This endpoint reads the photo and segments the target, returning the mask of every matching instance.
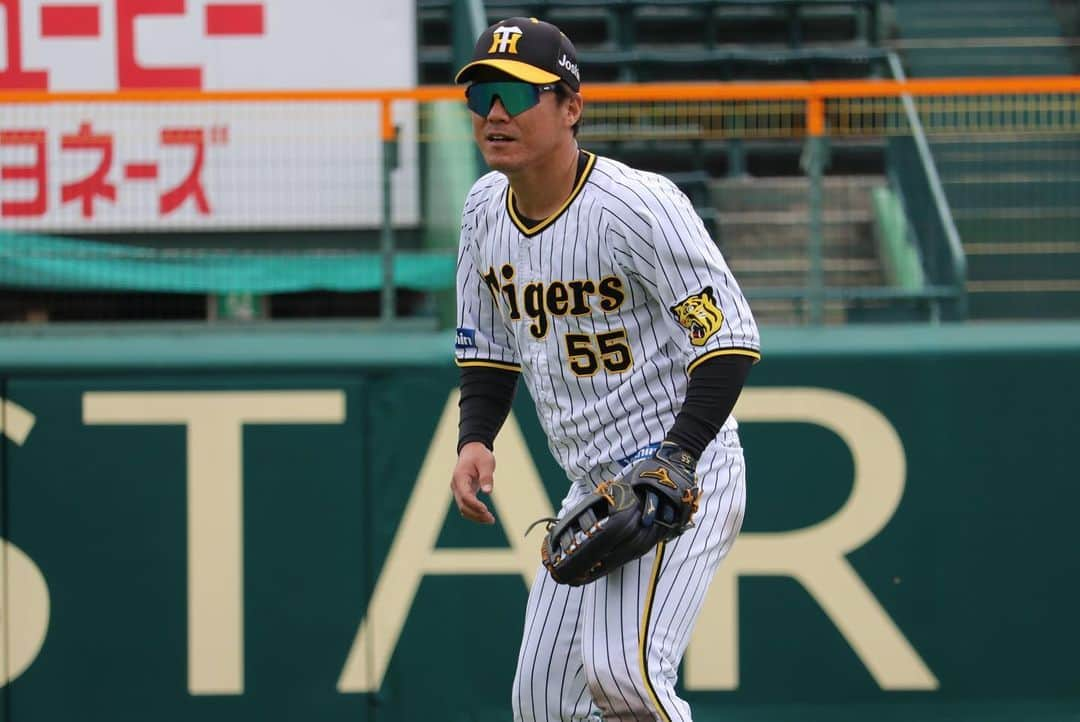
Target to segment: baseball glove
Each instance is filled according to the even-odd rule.
[[[701,491],[694,472],[696,459],[673,443],[665,442],[654,454],[635,463],[618,479],[601,483],[590,495],[580,501],[559,519],[547,519],[547,533],[541,543],[541,560],[555,582],[576,586],[587,584],[610,573],[622,565],[647,553],[659,543],[675,538],[694,525],[692,519],[698,508]]]

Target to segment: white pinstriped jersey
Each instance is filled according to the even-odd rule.
[[[667,178],[587,153],[587,164],[569,199],[557,213],[529,228],[516,212],[507,178],[500,172],[489,172],[474,184],[464,206],[457,270],[458,311],[456,357],[459,366],[486,365],[522,372],[554,455],[571,479],[581,479],[600,464],[625,463],[642,449],[659,443],[672,425],[685,395],[690,370],[706,359],[723,353],[759,357],[759,335],[750,308],[721,254],[685,195]],[[736,427],[731,417],[724,428]]]

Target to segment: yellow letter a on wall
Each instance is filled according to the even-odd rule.
[[[537,539],[525,540],[525,532],[532,520],[555,515],[513,413],[508,417],[494,446],[497,464],[494,489],[491,496],[493,511],[510,544],[510,548],[474,548],[436,549],[436,543],[452,503],[449,482],[456,461],[458,394],[455,390],[448,399],[371,598],[366,615],[361,624],[338,681],[339,692],[374,692],[380,687],[424,574],[520,574],[530,586],[540,563]]]

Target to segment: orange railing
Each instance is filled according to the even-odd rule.
[[[905,81],[877,79],[745,83],[732,82],[618,84],[593,84],[584,86],[583,94],[587,102],[684,101],[753,101],[774,100],[803,101],[806,105],[806,132],[813,137],[826,134],[825,101],[831,99],[856,98],[895,98],[907,95],[924,97],[947,96],[1023,95],[1061,93],[1080,93],[1080,75],[1064,76],[911,79]],[[396,134],[391,109],[395,102],[461,100],[463,92],[461,86],[426,86],[410,89],[347,90],[300,90],[206,91],[144,90],[113,92],[58,91],[0,91],[0,103],[40,104],[44,103],[203,102],[378,102],[381,108],[381,132],[383,140],[393,140]]]

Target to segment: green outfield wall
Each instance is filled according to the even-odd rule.
[[[538,557],[539,532],[523,539],[526,525],[556,508],[567,484],[549,454],[527,394],[521,392],[496,448],[495,527],[472,527],[452,511],[449,490],[457,423],[451,335],[392,334],[345,325],[233,328],[157,327],[14,331],[0,338],[3,645],[0,654],[0,722],[135,721],[506,722],[525,597]],[[764,330],[764,353],[737,408],[749,467],[748,513],[743,533],[715,581],[680,674],[697,721],[1080,720],[1080,557],[1074,524],[1080,504],[1080,324]]]

